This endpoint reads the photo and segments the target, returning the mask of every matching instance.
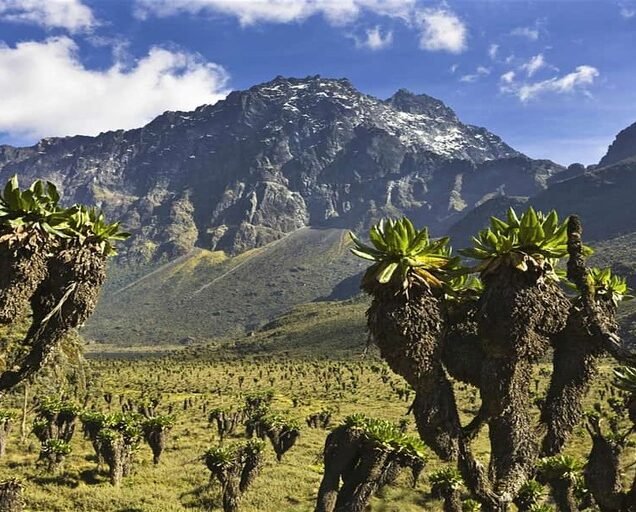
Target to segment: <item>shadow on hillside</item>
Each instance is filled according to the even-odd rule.
[[[30,480],[38,485],[48,485],[50,484],[58,486],[62,486],[70,488],[75,488],[79,486],[79,482],[77,478],[68,474],[58,474],[60,475],[37,476]]]
[[[90,485],[95,485],[103,482],[104,478],[100,477],[99,473],[97,469],[92,469],[88,470],[85,470],[80,473],[80,478],[85,484]]]
[[[195,488],[191,491],[186,492],[180,495],[180,499],[184,507],[197,509],[207,511],[217,510],[221,508],[221,497],[210,484],[205,484]]]

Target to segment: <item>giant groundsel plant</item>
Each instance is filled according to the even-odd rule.
[[[549,486],[553,497],[567,495],[568,508],[577,500],[563,479],[545,471],[545,461],[557,460],[572,432],[584,419],[582,403],[591,381],[597,373],[600,357],[610,355],[623,364],[634,366],[636,354],[619,338],[615,316],[618,303],[630,297],[624,280],[607,270],[587,269],[584,258],[592,252],[582,242],[582,226],[576,215],[561,221],[555,210],[545,214],[530,208],[521,215],[510,209],[504,219],[495,217],[473,240],[473,246],[459,252],[467,259],[464,268],[449,252],[447,239],[430,240],[426,229],[416,229],[408,219],[384,220],[371,228],[368,245],[354,236],[353,254],[373,262],[363,278],[362,287],[373,299],[367,314],[369,339],[379,347],[382,358],[416,390],[412,408],[421,440],[441,458],[456,464],[467,493],[485,511],[511,511],[514,502],[539,509],[538,496],[528,500],[528,490],[538,479]],[[478,413],[467,423],[461,422],[449,376],[478,388],[481,401]],[[636,496],[620,490],[609,496],[601,495],[603,472],[586,472],[586,483],[602,510],[620,510],[609,504],[627,503]],[[533,400],[530,379],[537,364],[545,357],[552,357],[553,371],[544,398]],[[473,454],[472,441],[484,426],[488,426],[490,457],[486,465]],[[332,456],[337,430],[341,446],[352,443],[356,430],[335,429],[325,448],[325,462]],[[597,452],[589,458],[600,467],[607,451],[599,440],[600,430],[589,428]],[[633,398],[631,370],[622,369],[617,382]],[[448,492],[447,506],[458,508],[458,491]],[[563,286],[569,282],[578,290],[576,295],[566,294]],[[559,262],[567,257],[567,276]],[[531,406],[538,407],[539,425]],[[334,479],[325,475],[324,486]],[[470,277],[478,274],[482,284]],[[318,510],[326,510],[319,500]]]
[[[0,369],[0,392],[9,390],[41,368],[65,334],[85,321],[94,309],[99,291],[104,280],[106,258],[115,253],[114,244],[130,236],[121,230],[118,223],[108,223],[101,212],[79,205],[64,208],[59,203],[61,196],[51,182],[36,181],[28,189],[21,189],[15,175],[6,185],[0,197],[0,257],[3,263],[0,269],[0,323],[13,326],[31,312],[31,324],[21,344],[8,357],[6,366]]]
[[[458,258],[451,257],[448,238],[430,239],[427,227],[418,231],[407,217],[395,220],[386,218],[370,228],[369,237],[372,246],[363,243],[351,232],[351,237],[355,246],[350,251],[361,258],[375,262],[367,271],[363,279],[363,287],[371,289],[377,284],[381,285],[393,282],[399,283],[405,291],[411,286],[418,284],[431,288],[441,288],[444,284],[443,280],[458,263]]]

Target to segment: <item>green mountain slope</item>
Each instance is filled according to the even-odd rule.
[[[228,356],[242,356],[252,354],[266,354],[274,356],[281,354],[294,357],[339,358],[359,357],[364,353],[366,346],[366,322],[365,313],[369,305],[367,297],[360,296],[354,299],[343,301],[317,302],[299,305],[284,313],[258,330],[245,335],[218,339],[209,344],[188,348],[185,353],[197,359],[205,358],[213,360]]]
[[[363,262],[351,257],[347,249],[348,239],[345,230],[303,228],[282,239],[234,257],[229,257],[223,253],[196,249],[185,256],[153,270],[149,274],[131,279],[114,272],[113,281],[106,290],[95,313],[83,333],[88,338],[118,344],[143,344],[174,343],[185,337],[203,340],[256,329],[295,305],[310,302],[317,298],[329,296],[336,285],[347,277],[357,273],[363,268]]]

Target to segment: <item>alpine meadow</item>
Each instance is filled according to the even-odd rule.
[[[0,512],[549,512],[636,512],[636,253],[636,61],[636,5],[632,1],[560,0],[554,2],[387,0],[0,0]]]

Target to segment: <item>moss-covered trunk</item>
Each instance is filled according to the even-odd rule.
[[[30,298],[32,313],[32,323],[25,338],[24,344],[29,347],[29,351],[17,364],[17,369],[7,370],[0,375],[0,391],[10,389],[26,378],[32,375],[44,365],[65,334],[85,321],[94,310],[99,292],[105,278],[105,261],[103,256],[90,247],[75,247],[60,251],[48,260],[47,273],[46,278],[40,281],[36,290]]]
[[[568,440],[573,430],[583,419],[583,401],[593,379],[598,373],[599,358],[605,353],[601,342],[589,334],[586,327],[586,320],[581,311],[579,302],[572,305],[566,328],[553,339],[554,351],[552,377],[541,414],[541,422],[546,426],[546,433],[542,442],[542,456],[550,456],[560,453]],[[603,312],[604,322],[615,325],[613,308],[606,306],[601,308]]]
[[[23,238],[16,230],[3,226],[0,230],[0,239],[13,236],[14,242],[7,240],[0,242],[0,284],[0,324],[10,324],[27,311],[30,298],[47,274],[46,259],[49,244],[34,229],[32,233],[25,233]],[[14,238],[21,237],[19,241]]]
[[[551,494],[559,512],[578,512],[579,510],[574,493],[574,484],[570,480],[562,479],[549,482],[552,490]]]
[[[622,477],[619,462],[622,448],[619,444],[611,442],[602,434],[599,420],[593,418],[588,421],[588,431],[592,439],[592,446],[584,472],[585,484],[602,512],[619,512],[625,510],[630,511],[628,496],[624,493],[621,481]],[[636,509],[636,502],[631,502],[632,509]]]
[[[124,441],[121,436],[114,436],[112,439],[103,440],[101,448],[103,457],[109,468],[109,475],[110,481],[113,486],[118,486],[120,485],[124,475],[124,470],[126,454],[126,449]]]
[[[324,451],[324,468],[323,477],[318,492],[317,504],[314,512],[333,512],[340,487],[341,475],[350,470],[355,464],[358,459],[358,454],[359,448],[358,441],[360,433],[349,429],[337,428],[327,436]]]
[[[8,437],[12,427],[12,421],[10,417],[0,422],[0,457],[4,457],[6,450],[7,443]]]
[[[370,500],[378,488],[385,468],[389,452],[382,447],[367,443],[363,443],[359,455],[359,460],[355,467],[348,468],[343,475],[343,484],[336,501],[335,512],[364,512],[367,508]]]
[[[477,321],[479,335],[485,357],[482,364],[482,377],[480,383],[482,406],[489,428],[491,451],[489,473],[493,491],[498,496],[499,506],[505,508],[514,498],[523,484],[533,471],[538,455],[538,446],[534,427],[531,423],[530,406],[532,402],[530,382],[533,364],[548,351],[551,338],[563,330],[566,323],[570,304],[557,285],[545,274],[541,267],[521,272],[515,268],[502,266],[495,274],[484,279],[485,289],[478,303]]]
[[[420,435],[430,448],[444,460],[455,460],[458,455],[459,420],[452,388],[446,377],[441,360],[443,321],[438,300],[425,288],[421,286],[410,289],[408,295],[398,288],[387,285],[374,289],[372,304],[367,313],[367,323],[371,340],[379,347],[381,354],[393,371],[402,376],[416,390],[416,398],[413,409]]]

